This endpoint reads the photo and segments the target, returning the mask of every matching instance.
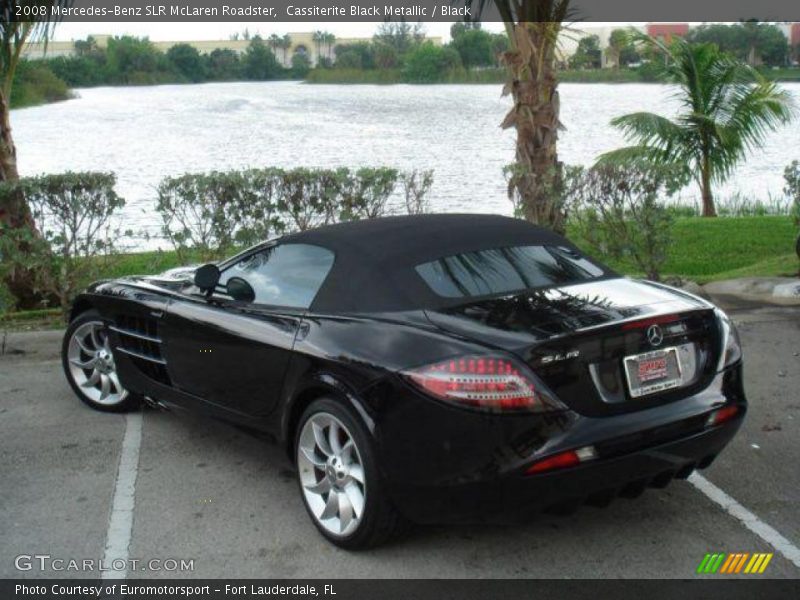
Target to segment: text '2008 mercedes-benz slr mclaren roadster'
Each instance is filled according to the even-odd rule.
[[[198,411],[275,436],[295,463],[301,497],[315,525],[328,540],[347,549],[373,546],[394,537],[406,523],[508,521],[542,510],[568,512],[583,503],[603,505],[617,496],[633,496],[709,465],[736,433],[746,410],[738,334],[726,314],[705,300],[668,286],[621,277],[588,257],[561,236],[519,220],[485,215],[431,215],[387,218],[335,225],[289,235],[255,246],[224,262],[152,276],[97,282],[76,299],[63,346],[63,365],[70,384],[81,400],[100,411],[135,410],[142,401]]]

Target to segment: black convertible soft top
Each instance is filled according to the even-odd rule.
[[[574,246],[560,235],[522,220],[493,215],[471,214],[433,214],[382,218],[332,225],[284,236],[279,242],[311,244],[327,248],[335,253],[334,265],[311,306],[312,312],[379,312],[441,307],[452,302],[435,295],[413,268],[420,264],[464,252],[522,245]]]

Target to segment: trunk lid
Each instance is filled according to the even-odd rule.
[[[720,351],[720,332],[712,305],[686,293],[653,283],[617,278],[467,302],[460,306],[425,312],[431,322],[444,330],[512,352],[522,358],[557,396],[572,409],[588,416],[603,416],[638,410],[679,399],[703,389],[713,378]],[[674,388],[632,397],[624,358],[674,347],[678,356],[680,381]],[[647,336],[650,325],[657,325],[663,339],[655,346]]]

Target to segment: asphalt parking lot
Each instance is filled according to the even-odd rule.
[[[42,554],[65,559],[101,559],[104,555],[113,501],[125,431],[142,418],[135,487],[129,488],[133,521],[127,554],[135,559],[194,559],[193,571],[133,571],[129,576],[166,577],[326,578],[495,577],[644,577],[649,578],[694,577],[697,566],[707,552],[776,552],[763,577],[800,577],[800,568],[691,483],[678,480],[664,490],[649,490],[637,500],[618,500],[605,509],[587,507],[570,517],[542,516],[521,527],[420,527],[392,546],[355,554],[336,549],[321,538],[306,515],[292,473],[281,448],[223,424],[185,415],[147,409],[135,417],[95,413],[75,399],[64,378],[58,358],[61,332],[8,333],[0,368],[0,577],[91,577],[97,574],[74,571],[17,571],[16,556]],[[750,306],[731,311],[743,337],[750,411],[741,433],[703,476],[784,537],[796,552],[800,537],[800,308],[758,308]]]

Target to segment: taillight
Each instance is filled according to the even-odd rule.
[[[597,458],[597,452],[593,446],[587,446],[576,450],[565,451],[539,460],[528,467],[525,472],[528,475],[577,466],[583,463]]]
[[[543,390],[529,370],[511,358],[487,356],[463,356],[402,372],[408,379],[431,396],[458,405],[496,412],[520,411],[525,412],[539,412],[565,409],[562,405]]]
[[[722,327],[723,352],[721,357],[719,366],[720,370],[728,367],[740,361],[742,357],[742,351],[741,344],[738,332],[735,326],[728,316],[721,310],[717,308],[716,312]]]
[[[709,415],[706,424],[707,427],[717,426],[732,419],[737,416],[739,409],[737,405],[729,405],[715,411]]]

